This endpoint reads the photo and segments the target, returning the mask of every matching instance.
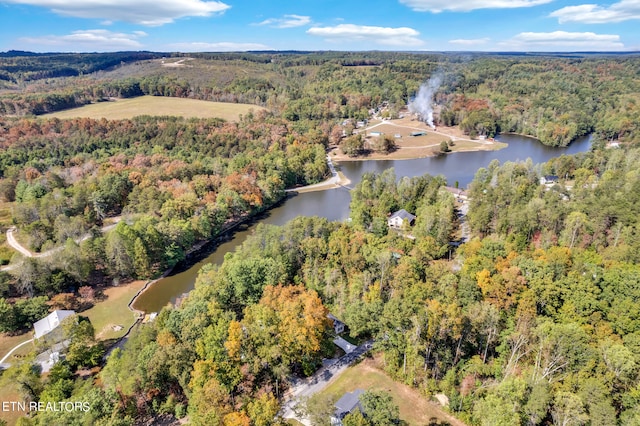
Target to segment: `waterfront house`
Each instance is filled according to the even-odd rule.
[[[552,175],[545,175],[540,178],[540,184],[550,186],[556,184],[559,180],[558,176]]]
[[[63,338],[62,331],[59,326],[65,318],[75,315],[75,311],[71,310],[55,310],[46,317],[33,324],[35,332],[35,339],[39,339],[44,337],[47,341],[56,342]]]
[[[417,217],[402,209],[391,215],[388,219],[388,226],[392,228],[396,228],[398,229],[403,228],[406,224],[407,226],[412,225],[416,218]]]
[[[465,190],[458,188],[451,187],[445,186],[444,189],[454,195],[458,201],[465,201],[469,199],[468,194]]]

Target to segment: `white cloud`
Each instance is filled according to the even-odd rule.
[[[612,34],[598,34],[591,32],[573,32],[557,31],[546,33],[524,32],[517,35],[509,40],[499,45],[513,50],[536,51],[607,51],[624,50],[624,45],[620,40],[620,36]]]
[[[308,16],[304,16],[292,14],[284,15],[283,18],[273,18],[267,19],[257,24],[258,25],[268,25],[277,28],[291,28],[303,26],[307,25],[311,23],[311,18]]]
[[[185,52],[209,51],[210,52],[233,52],[238,51],[261,50],[272,50],[269,46],[263,44],[257,43],[222,42],[187,42],[185,43],[174,43],[168,46],[178,51]]]
[[[466,46],[475,46],[485,44],[490,41],[490,38],[486,37],[485,38],[473,39],[459,39],[449,40],[449,43],[452,44]]]
[[[421,34],[412,28],[404,27],[393,28],[387,27],[369,26],[365,26],[350,24],[341,24],[331,27],[314,27],[307,30],[307,34],[323,37],[329,41],[339,42],[344,41],[348,42],[359,41],[367,41],[383,45],[402,46],[419,46],[425,43],[417,37]]]
[[[512,8],[530,7],[548,3],[554,0],[401,0],[399,1],[416,11],[438,13],[444,11],[450,11],[461,12],[479,9],[489,9]]]
[[[585,4],[581,5],[564,7],[551,13],[550,16],[558,18],[560,23],[570,22],[591,23],[614,23],[629,20],[640,19],[640,0],[623,0],[606,7],[594,4]]]
[[[170,23],[177,19],[192,16],[204,17],[223,12],[231,6],[219,1],[189,0],[98,0],[4,0],[7,2],[45,7],[60,15],[92,19],[100,19],[106,22],[122,21],[151,26],[157,26]]]
[[[78,51],[95,51],[136,49],[143,46],[137,39],[148,35],[141,31],[136,31],[132,33],[124,33],[114,32],[102,29],[96,29],[94,30],[79,30],[67,35],[51,35],[43,37],[25,37],[20,39],[20,41],[29,45],[45,46],[49,47],[54,46],[59,50]]]

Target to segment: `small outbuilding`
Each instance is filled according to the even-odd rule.
[[[403,209],[401,209],[391,215],[388,219],[388,226],[392,228],[396,228],[400,229],[408,225],[412,225],[416,218],[417,217]]]

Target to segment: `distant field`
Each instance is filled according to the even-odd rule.
[[[43,115],[42,117],[56,117],[62,119],[82,117],[97,119],[103,118],[110,119],[125,119],[142,115],[165,116],[178,116],[188,118],[220,118],[230,121],[237,121],[240,115],[247,114],[250,110],[257,111],[265,109],[255,105],[245,104],[214,102],[181,98],[167,97],[141,96],[141,97],[96,103],[81,107]]]

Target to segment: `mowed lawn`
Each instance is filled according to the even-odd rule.
[[[104,291],[104,299],[95,304],[92,308],[79,313],[80,316],[88,317],[94,327],[97,340],[106,340],[115,339],[123,336],[136,319],[135,314],[128,308],[128,304],[135,295],[144,285],[147,281],[135,281],[131,283],[109,288]],[[15,346],[33,337],[32,329],[26,333],[16,336],[0,335],[0,359],[6,354]],[[6,361],[11,363],[14,359],[13,355],[26,355],[34,349],[34,345],[24,345]],[[115,325],[122,327],[120,330],[114,330]]]
[[[421,426],[429,424],[432,419],[454,426],[465,426],[465,424],[446,413],[435,403],[429,401],[416,390],[403,384],[396,382],[388,376],[379,368],[377,360],[367,359],[348,369],[324,389],[321,393],[333,395],[336,399],[347,393],[359,389],[377,391],[384,391],[390,393],[395,403],[399,408],[400,418],[405,421],[411,426]]]
[[[91,308],[78,314],[89,318],[95,330],[97,340],[107,340],[122,337],[136,320],[135,314],[128,308],[128,304],[135,295],[144,285],[147,281],[135,281],[131,283],[109,288],[104,291],[105,299],[97,303]],[[123,328],[117,332],[113,328],[118,325]]]
[[[29,339],[33,338],[32,330],[27,332],[19,335],[11,336],[4,334],[0,334],[0,359],[4,357],[9,351],[19,344],[29,340]],[[33,349],[33,344],[27,344],[21,348],[22,350],[21,352],[20,348],[17,353],[21,353],[28,352]]]
[[[164,116],[178,116],[188,118],[221,118],[228,121],[237,121],[240,115],[244,115],[251,111],[255,112],[265,109],[259,106],[248,104],[213,102],[183,98],[152,96],[142,96],[137,98],[120,99],[113,101],[95,103],[76,108],[43,115],[42,118],[55,117],[63,119],[83,117],[95,119],[105,118],[110,119],[126,119],[141,115]]]

